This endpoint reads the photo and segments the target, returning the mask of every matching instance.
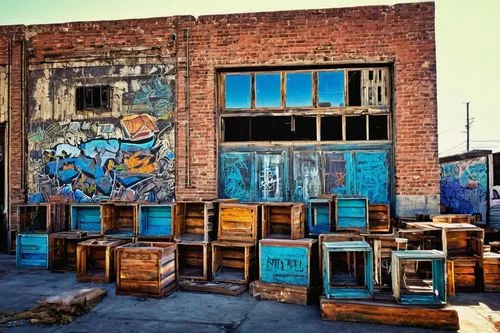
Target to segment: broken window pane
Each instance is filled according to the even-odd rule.
[[[77,87],[75,95],[76,97],[76,110],[80,111],[90,109],[101,109],[108,108],[109,91],[110,87],[106,86],[99,85],[97,86],[87,86]]]
[[[319,106],[322,107],[340,106],[344,106],[344,71],[326,71],[322,72],[318,72],[318,90]]]
[[[225,96],[226,108],[251,108],[251,78],[250,74],[226,74],[225,91]]]
[[[346,116],[346,140],[366,140],[366,115],[361,115],[359,116]]]
[[[323,116],[321,119],[321,141],[337,141],[342,140],[342,116]]]
[[[361,71],[349,71],[348,74],[348,105],[351,106],[361,106]]]
[[[286,106],[291,107],[303,107],[312,106],[312,72],[301,72],[299,73],[286,73]]]
[[[281,103],[281,78],[280,73],[258,73],[255,77],[256,99],[256,107],[280,107]]]
[[[224,135],[223,142],[235,142],[250,141],[250,117],[224,117],[223,120],[224,131]]]
[[[386,115],[370,115],[369,118],[369,139],[372,140],[388,140],[388,128],[387,124],[388,120],[388,116]]]

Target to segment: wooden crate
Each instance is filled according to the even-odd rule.
[[[373,282],[373,253],[372,249],[368,243],[364,241],[350,241],[346,242],[322,242],[323,254],[323,291],[326,298],[353,299],[372,298],[374,289]]]
[[[365,197],[348,196],[344,197],[335,197],[335,212],[336,230],[368,231],[368,199]]]
[[[316,267],[317,259],[317,241],[313,239],[287,240],[276,239],[264,239],[259,241],[259,260],[260,264],[259,271],[259,280],[264,283],[294,285],[310,287],[316,286],[318,274]]]
[[[212,248],[209,242],[190,242],[184,241],[177,244],[178,273],[179,279],[198,280],[208,281],[211,276],[210,272],[211,268],[211,254]]]
[[[64,203],[45,203],[41,204],[30,204],[17,206],[17,210],[18,231],[21,233],[47,233],[65,231],[69,228],[67,212],[67,205]]]
[[[308,220],[309,236],[316,236],[320,234],[327,233],[333,231],[335,223],[335,203],[333,197],[329,198],[313,198],[309,199],[308,204]]]
[[[478,227],[468,224],[448,224],[442,223],[440,224],[434,223],[442,229],[442,239],[443,251],[447,258],[453,259],[470,258],[482,259],[484,248],[484,230]]]
[[[369,231],[372,233],[385,233],[390,232],[391,226],[391,216],[390,209],[391,209],[389,204],[369,204],[368,211],[369,209]]]
[[[481,259],[477,258],[467,258],[463,259],[448,259],[448,283],[452,285],[448,285],[448,295],[453,295],[457,291],[469,291],[471,292],[480,290],[481,266]]]
[[[209,242],[215,239],[216,228],[215,213],[215,207],[213,202],[205,202],[200,201],[196,202],[176,202],[174,229],[175,229],[175,239],[179,241],[200,241]]]
[[[410,326],[453,330],[455,331],[459,329],[459,319],[457,311],[452,308],[435,308],[411,306],[384,302],[339,300],[333,300],[322,297],[320,301],[320,306],[322,318],[327,320],[357,322],[371,323],[387,325]]]
[[[392,278],[392,287],[393,295],[399,303],[409,305],[423,305],[442,306],[446,305],[446,257],[442,251],[432,250],[409,250],[407,251],[392,251],[392,258],[391,272]],[[427,261],[432,263],[432,275],[430,278],[426,276],[424,277],[420,276],[416,267],[422,261]]]
[[[80,231],[87,232],[87,234],[101,234],[102,230],[101,216],[101,212],[100,205],[96,204],[70,204],[71,227],[71,231]]]
[[[107,202],[105,203],[101,203],[102,234],[107,237],[116,238],[126,238],[135,237],[137,228],[138,218],[138,204],[133,203]]]
[[[115,278],[115,248],[128,242],[126,240],[114,239],[115,240],[100,238],[102,239],[91,239],[78,243],[77,248],[77,267],[76,271],[77,281],[82,282],[90,282],[107,283],[112,282]]]
[[[244,204],[222,203],[221,202],[219,210],[218,239],[219,241],[242,242],[249,242],[256,244],[259,236],[260,218],[260,212],[261,206],[257,204]]]
[[[76,251],[78,243],[89,239],[93,239],[99,237],[99,235],[89,235],[85,232],[79,231],[69,231],[67,232],[62,232],[50,234],[49,239],[49,268],[54,272],[59,272],[76,271]]]
[[[116,294],[140,296],[162,297],[169,294],[177,288],[177,273],[176,256],[177,244],[170,242],[139,242],[122,245],[116,248],[116,267],[117,273],[116,290]]]
[[[475,222],[475,218],[473,215],[467,214],[446,214],[442,215],[435,215],[431,217],[433,223],[466,223],[471,224]]]
[[[442,250],[442,230],[432,226],[428,228],[420,228],[398,229],[396,233],[396,237],[407,239],[407,249],[412,250],[431,250],[433,249]],[[430,225],[432,223],[426,223]]]
[[[500,292],[500,253],[489,252],[484,254],[482,264],[483,277],[484,287],[484,292]]]
[[[305,232],[305,205],[297,203],[266,203],[262,205],[262,238],[289,239],[299,239],[304,238]]]
[[[306,305],[312,301],[314,297],[314,294],[311,287],[298,285],[280,284],[267,283],[260,281],[253,281],[250,285],[251,295],[258,300],[268,300],[286,303],[302,305]]]
[[[347,232],[335,232],[337,233],[321,234],[318,237],[318,252],[319,272],[322,279],[323,267],[323,260],[322,253],[323,255],[322,242],[335,242],[358,241],[363,241],[364,237],[359,234]]]
[[[256,245],[252,243],[221,241],[216,241],[212,243],[212,277],[214,281],[241,284],[247,284],[254,278],[254,271],[256,268]]]
[[[139,207],[138,226],[137,235],[139,239],[153,239],[172,240],[174,236],[175,205],[176,204],[141,204]]]
[[[49,255],[48,234],[17,234],[16,241],[16,263],[19,268],[48,268],[49,260]]]

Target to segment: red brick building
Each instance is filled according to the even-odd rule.
[[[437,213],[439,205],[435,36],[433,2],[400,5],[203,16],[178,16],[161,18],[23,26],[0,26],[0,144],[3,149],[1,189],[4,217],[4,241],[16,230],[15,206],[28,201],[33,203],[65,199],[76,202],[98,201],[102,199],[164,201],[220,197],[238,197],[243,201],[304,201],[321,193],[365,195],[371,202],[392,204],[394,214],[405,216],[416,212]]]

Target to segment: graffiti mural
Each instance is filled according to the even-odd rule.
[[[29,202],[38,202],[57,197],[76,202],[95,202],[105,199],[132,201],[149,201],[160,202],[173,200],[175,191],[175,151],[173,118],[175,82],[173,65],[143,65],[134,67],[126,66],[105,66],[82,68],[60,68],[30,72],[30,131],[28,137],[29,161]],[[75,88],[81,85],[109,85],[111,93],[109,107],[102,110],[76,111]]]
[[[257,154],[257,165],[258,181],[257,192],[258,200],[263,201],[283,201],[285,197],[285,167],[287,160],[284,153],[280,152],[281,153],[263,153]]]
[[[486,216],[487,190],[488,177],[486,156],[472,159],[452,162],[441,164],[440,172],[441,172],[440,188],[441,192],[441,205],[445,207],[448,213],[465,214],[480,214],[484,220]]]

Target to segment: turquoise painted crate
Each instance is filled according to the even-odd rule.
[[[347,241],[343,242],[322,242],[323,274],[323,287],[326,298],[331,299],[357,299],[372,298],[374,289],[373,272],[373,251],[369,244],[365,241]]]
[[[92,204],[74,204],[70,206],[71,222],[71,231],[84,231],[90,233],[97,234],[101,234],[101,218],[100,205]]]
[[[365,197],[361,197],[348,196],[344,197],[335,197],[336,230],[351,230],[368,231],[368,199]]]
[[[413,305],[424,305],[445,306],[447,302],[446,296],[446,258],[444,252],[436,250],[408,250],[406,251],[392,251],[391,271],[393,295],[400,304]],[[418,267],[422,262],[431,262],[432,270],[432,282],[426,274],[419,274]]]
[[[333,199],[323,198],[311,198],[308,202],[308,220],[309,236],[316,236],[320,234],[332,232],[334,225],[334,212]]]
[[[139,205],[139,212],[138,237],[165,238],[173,238],[174,227],[173,224],[175,213],[175,204],[161,204],[153,205],[147,204],[149,205]]]
[[[49,251],[48,247],[49,241],[49,234],[18,234],[16,240],[16,263],[19,268],[48,268],[49,260]]]
[[[295,285],[310,287],[316,283],[317,277],[316,271],[317,253],[317,240],[311,239],[288,240],[276,239],[264,239],[259,242],[260,281],[267,283]]]

